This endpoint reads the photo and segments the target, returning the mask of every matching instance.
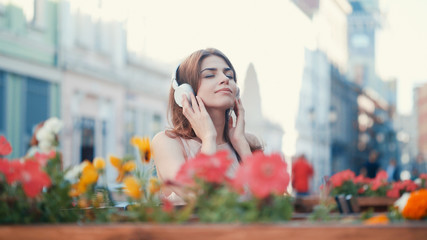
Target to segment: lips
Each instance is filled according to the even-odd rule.
[[[232,90],[228,88],[223,88],[218,90],[214,93],[223,92],[227,92],[232,93]]]

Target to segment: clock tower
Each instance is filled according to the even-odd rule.
[[[352,7],[352,13],[348,15],[348,27],[349,65],[348,71],[349,79],[361,86],[376,89],[378,80],[375,71],[375,43],[376,39],[375,32],[380,26],[378,19],[379,11],[378,0],[350,0],[349,2]]]

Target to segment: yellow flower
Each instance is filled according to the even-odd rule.
[[[127,172],[133,171],[136,167],[136,163],[133,161],[129,161],[125,163],[124,163],[122,168],[123,168],[124,171]]]
[[[421,219],[426,216],[427,216],[427,189],[420,189],[422,190],[415,191],[411,193],[405,206],[402,212],[402,214],[405,218],[412,219]]]
[[[149,190],[150,194],[154,194],[158,192],[160,189],[160,184],[156,178],[152,178],[148,181],[150,182],[149,186]]]
[[[140,199],[142,195],[141,190],[141,186],[136,178],[132,176],[128,176],[123,180],[124,186],[124,192],[129,196],[135,199]]]
[[[70,190],[69,192],[69,196],[72,197],[76,197],[80,195],[81,193],[80,191],[79,193],[78,183],[76,183],[72,185]]]
[[[105,161],[104,159],[100,157],[96,157],[94,160],[94,164],[93,162],[94,167],[98,170],[102,170],[105,169]]]
[[[149,138],[145,137],[144,138],[138,137],[133,137],[130,141],[131,145],[132,145],[138,148],[141,156],[141,161],[145,163],[147,163],[150,161],[151,157],[151,150]]]
[[[116,179],[116,182],[122,182],[125,175],[127,173],[134,170],[136,167],[136,165],[134,161],[128,161],[124,163],[123,162],[121,159],[114,156],[110,156],[110,161],[113,166],[118,170],[118,175]]]
[[[80,178],[80,182],[85,185],[96,183],[98,179],[98,173],[96,169],[92,163],[87,163],[83,169],[82,174]]]

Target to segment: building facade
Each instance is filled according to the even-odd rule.
[[[14,148],[10,158],[17,158],[25,155],[28,149],[34,126],[51,116],[61,117],[60,106],[61,93],[60,88],[61,74],[57,64],[57,39],[56,2],[34,0],[33,10],[35,14],[30,17],[26,16],[20,6],[5,2],[0,3],[0,134],[5,135]]]

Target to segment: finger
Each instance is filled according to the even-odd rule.
[[[191,103],[192,101],[192,107],[194,112],[198,112],[200,111],[198,102],[197,101],[193,93],[190,93]]]
[[[203,100],[198,96],[196,96],[199,106],[201,112],[207,112],[207,111],[204,104]]]
[[[182,107],[183,115],[188,118],[190,115],[194,113],[193,109],[191,107],[187,97],[185,94],[183,94],[182,99]]]

